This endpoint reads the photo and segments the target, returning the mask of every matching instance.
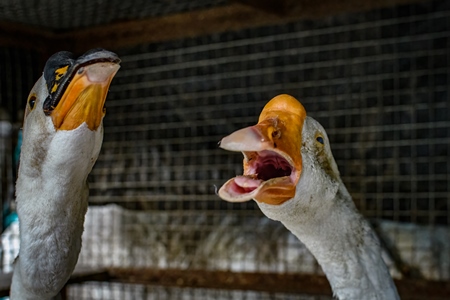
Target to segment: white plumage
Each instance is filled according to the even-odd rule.
[[[11,300],[40,299],[49,299],[57,294],[67,281],[76,264],[81,246],[84,218],[88,204],[88,188],[86,180],[99,154],[103,137],[102,121],[104,114],[103,106],[110,83],[118,68],[119,60],[115,54],[101,49],[96,49],[85,54],[76,60],[67,52],[60,52],[51,57],[46,64],[43,75],[37,82],[30,93],[25,114],[19,172],[16,187],[17,212],[19,217],[20,235],[20,246],[19,255],[15,262],[11,290]]]
[[[367,222],[358,212],[340,177],[338,169],[332,154],[326,132],[318,122],[307,116],[303,106],[294,98],[288,95],[280,95],[271,100],[262,111],[257,125],[239,130],[222,140],[221,147],[233,151],[242,151],[244,155],[244,175],[229,180],[219,191],[219,196],[228,201],[239,202],[255,199],[262,212],[271,219],[279,221],[303,242],[316,258],[329,280],[335,295],[340,299],[398,299],[397,291],[386,266],[382,259],[380,246],[375,234]]]
[[[229,212],[220,218],[209,219],[200,217],[190,211],[183,212],[177,211],[172,212],[140,211],[127,210],[113,204],[104,206],[90,206],[86,215],[82,240],[83,245],[76,268],[135,267],[166,268],[188,268],[212,270],[229,270],[237,272],[322,273],[313,256],[297,238],[285,230],[282,224],[257,215],[240,215]],[[443,226],[431,228],[415,224],[409,224],[380,220],[378,226],[380,234],[399,251],[401,258],[409,267],[417,269],[427,280],[445,280],[449,279],[450,247],[450,230]],[[143,285],[131,286],[106,285],[102,283],[69,286],[70,293],[78,296],[82,295],[94,299],[148,299],[148,297],[158,297],[162,299],[172,299],[178,296],[188,297],[192,292],[185,288],[172,295],[163,296],[158,290],[147,291]],[[11,265],[18,248],[18,227],[16,222],[2,234],[3,258],[4,271],[11,270]],[[385,251],[382,256],[394,278],[401,278],[401,274]],[[200,289],[202,297],[208,299],[207,291]],[[251,299],[261,299],[261,294],[255,294]],[[220,299],[230,299],[229,294]],[[305,297],[301,299],[315,299],[315,297]]]

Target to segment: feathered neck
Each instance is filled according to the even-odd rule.
[[[293,199],[278,207],[267,205],[263,203],[258,203],[262,211],[270,218],[281,221],[290,231],[302,241],[316,258],[327,277],[336,296],[341,300],[354,299],[399,299],[395,287],[388,270],[381,256],[380,246],[377,238],[367,221],[360,215],[344,185],[338,179],[328,192],[334,193],[334,198],[330,201],[325,201],[318,199],[313,195],[296,195],[297,199]],[[319,206],[309,204],[314,202],[322,204]]]
[[[48,299],[57,294],[69,278],[76,264],[81,246],[84,218],[88,205],[88,186],[86,180],[98,156],[102,140],[102,128],[98,132],[87,130],[85,124],[72,131],[60,131],[45,144],[45,149],[39,149],[44,144],[34,143],[24,144],[21,155],[21,162],[16,188],[17,209],[19,216],[20,238],[20,245],[19,256],[15,264],[11,292],[12,299]]]

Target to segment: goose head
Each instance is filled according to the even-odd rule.
[[[17,211],[20,222],[20,246],[19,255],[15,263],[11,289],[11,299],[50,299],[58,293],[67,281],[76,264],[81,246],[84,218],[88,204],[88,188],[86,180],[99,154],[103,137],[103,128],[102,121],[105,114],[104,104],[111,81],[118,70],[120,61],[116,54],[102,49],[94,49],[77,58],[68,52],[59,52],[50,57],[46,63],[43,73],[30,92],[26,105],[19,170],[16,188]]]
[[[298,100],[291,96],[284,94],[275,97],[266,104],[259,117],[258,124],[238,130],[221,140],[220,147],[230,151],[239,151],[243,153],[243,174],[229,180],[220,188],[218,195],[223,199],[230,202],[242,202],[254,199],[261,208],[275,208],[286,206],[288,202],[298,201],[308,203],[308,207],[321,205],[324,203],[309,203],[311,197],[328,198],[337,191],[337,186],[340,181],[339,172],[331,151],[327,135],[322,126],[312,118],[306,115],[306,110]]]
[[[42,169],[49,165],[55,168],[62,167],[67,168],[72,161],[74,167],[86,151],[91,158],[87,168],[92,167],[100,150],[103,134],[102,120],[105,114],[104,104],[111,81],[119,68],[120,60],[116,54],[102,49],[95,49],[89,51],[77,58],[70,52],[59,52],[50,57],[46,63],[43,73],[30,92],[26,105],[23,128],[23,141],[20,162],[20,171],[22,175],[29,175],[35,178],[40,176]]]
[[[231,179],[222,186],[218,193],[222,199],[232,202],[242,202],[254,199],[263,213],[271,219],[281,221],[285,227],[301,240],[316,258],[329,280],[335,295],[340,299],[399,299],[395,286],[383,261],[376,236],[364,218],[358,213],[350,195],[343,184],[335,161],[333,157],[327,135],[323,127],[311,117],[307,116],[304,107],[294,98],[288,95],[279,95],[268,102],[262,111],[257,125],[241,129],[222,139],[220,146],[226,150],[243,152],[244,158],[244,174]]]

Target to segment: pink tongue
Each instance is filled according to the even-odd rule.
[[[247,188],[254,189],[260,186],[260,185],[263,181],[264,180],[255,179],[245,176],[237,176],[236,178],[235,176],[234,182],[239,186],[243,188]]]

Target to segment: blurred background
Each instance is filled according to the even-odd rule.
[[[227,180],[242,172],[242,155],[218,149],[217,143],[222,137],[240,128],[255,124],[264,103],[280,93],[291,94],[302,102],[308,113],[325,127],[344,182],[361,212],[371,221],[383,244],[383,254],[403,299],[449,299],[450,292],[450,1],[375,1],[245,0],[73,1],[40,0],[28,1],[3,0],[0,7],[0,196],[2,203],[2,269],[4,276],[0,278],[0,295],[8,295],[8,275],[19,246],[17,217],[14,208],[14,190],[21,139],[20,129],[28,93],[41,74],[47,58],[56,51],[67,50],[79,55],[92,48],[99,47],[114,51],[122,58],[121,68],[112,82],[106,105],[105,134],[101,154],[90,176],[90,203],[77,271],[63,293],[67,299],[332,299],[329,285],[316,261],[305,247],[280,224],[264,217],[254,202],[235,204],[224,202],[214,192]]]

